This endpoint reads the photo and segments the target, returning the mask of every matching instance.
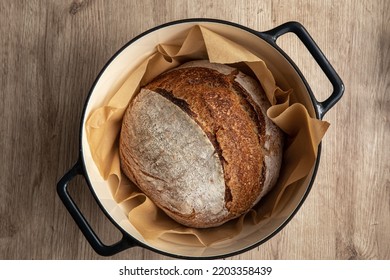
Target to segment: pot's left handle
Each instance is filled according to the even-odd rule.
[[[131,247],[136,246],[136,242],[125,236],[122,231],[122,239],[116,243],[110,245],[106,245],[101,241],[79,209],[70,195],[67,189],[68,184],[75,176],[80,175],[84,175],[83,169],[80,160],[60,179],[57,185],[57,192],[60,198],[78,226],[94,250],[99,254],[103,256],[110,256],[120,252]]]

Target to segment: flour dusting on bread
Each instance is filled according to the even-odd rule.
[[[279,173],[282,157],[283,135],[267,116],[266,112],[270,105],[261,87],[257,81],[234,68],[226,65],[209,63],[208,61],[191,61],[160,75],[142,89],[129,105],[124,116],[120,138],[120,150],[121,168],[157,206],[176,221],[186,226],[201,228],[214,227],[245,213],[258,202],[275,184]]]

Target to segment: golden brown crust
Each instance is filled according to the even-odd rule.
[[[232,215],[242,214],[248,210],[260,193],[263,180],[262,168],[264,156],[261,148],[264,136],[263,116],[259,114],[249,101],[244,89],[234,80],[237,72],[233,72],[229,75],[224,75],[215,70],[198,67],[191,67],[174,70],[163,74],[145,87],[156,92],[167,92],[178,100],[182,100],[182,104],[187,104],[188,108],[183,108],[186,112],[190,111],[190,114],[202,128],[221,156],[226,186],[225,198],[226,202],[226,207]]]
[[[139,187],[151,200],[171,217],[177,221],[191,227],[205,227],[216,226],[224,222],[229,215],[224,205],[225,184],[221,162],[207,136],[197,123],[185,112],[172,102],[154,91],[142,89],[140,93],[135,97],[127,110],[123,119],[120,141],[120,153],[122,170],[130,178],[134,176]]]
[[[270,106],[260,86],[256,81],[233,68],[204,61],[194,61],[162,74],[143,88],[130,104],[124,116],[120,140],[120,158],[123,172],[141,188],[150,199],[176,221],[187,226],[201,228],[217,226],[248,211],[252,207],[264,196],[275,183],[280,169],[282,150],[281,132],[266,116],[266,111]]]

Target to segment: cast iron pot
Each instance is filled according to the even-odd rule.
[[[131,224],[124,213],[118,206],[109,192],[108,186],[99,173],[92,159],[84,128],[86,120],[92,110],[102,105],[108,94],[114,92],[132,69],[147,56],[151,54],[154,47],[159,43],[167,42],[183,36],[192,26],[200,24],[242,45],[263,59],[267,64],[281,88],[293,88],[297,100],[306,106],[311,116],[321,120],[326,113],[342,97],[344,86],[340,78],[317,45],[302,25],[296,22],[288,22],[266,32],[259,32],[235,23],[213,19],[185,19],[164,24],[151,29],[132,39],[115,54],[102,69],[92,86],[83,109],[80,130],[80,140],[79,157],[75,165],[62,177],[57,186],[57,192],[69,212],[92,247],[98,254],[108,256],[135,246],[140,246],[165,255],[180,258],[221,258],[239,254],[256,247],[270,239],[286,225],[300,208],[311,189],[318,168],[321,151],[321,144],[318,148],[318,156],[310,173],[302,182],[291,197],[285,210],[273,217],[266,227],[260,227],[249,230],[244,230],[239,236],[215,246],[205,247],[190,246],[185,244],[176,244],[170,240],[160,240],[156,242],[146,241]],[[333,87],[333,93],[323,102],[317,101],[303,75],[295,64],[276,43],[279,37],[290,32],[294,33],[299,38],[329,79]],[[82,175],[101,209],[122,234],[122,238],[115,244],[107,245],[102,242],[91,227],[69,194],[67,187],[69,181],[78,175]]]

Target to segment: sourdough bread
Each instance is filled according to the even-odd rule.
[[[229,66],[201,61],[193,61],[162,74],[140,90],[130,103],[123,118],[119,149],[122,170],[152,201],[174,220],[186,226],[200,228],[214,227],[245,213],[255,205],[272,187],[276,183],[281,165],[283,137],[281,131],[266,117],[266,111],[270,105],[260,85],[252,78]]]

